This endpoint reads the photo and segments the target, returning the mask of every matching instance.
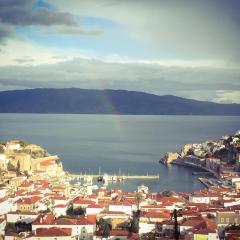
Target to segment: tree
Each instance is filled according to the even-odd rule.
[[[139,219],[135,216],[134,216],[131,222],[130,228],[129,231],[133,233],[138,233],[139,231]]]
[[[139,211],[140,202],[141,203],[143,201],[144,197],[142,194],[143,193],[137,193],[135,197],[135,202],[137,203],[137,207]]]
[[[0,144],[0,153],[4,153],[4,146]]]
[[[166,197],[171,197],[173,195],[171,191],[167,190],[165,190],[161,192],[161,196]]]
[[[19,142],[20,146],[24,148],[25,147],[29,144],[24,140],[20,140]]]
[[[97,225],[102,234],[102,237],[107,238],[110,236],[110,232],[112,229],[112,225],[110,219],[106,219],[100,218],[98,222],[97,220]]]

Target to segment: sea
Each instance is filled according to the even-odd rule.
[[[74,173],[99,174],[109,174],[160,175],[159,180],[129,180],[118,183],[108,185],[113,188],[118,187],[125,191],[136,191],[137,187],[143,184],[149,187],[150,192],[158,192],[166,189],[169,190],[191,192],[201,189],[203,186],[197,179],[197,177],[192,175],[193,169],[181,166],[167,166],[159,164],[159,160],[168,151],[179,151],[186,143],[200,143],[206,141],[218,139],[223,135],[230,134],[234,134],[240,127],[240,116],[195,116],[129,115],[95,115],[73,114],[0,114],[0,141],[6,141],[12,139],[23,139],[30,143],[34,143],[40,145],[48,150],[52,154],[57,154],[61,159],[65,170]]]

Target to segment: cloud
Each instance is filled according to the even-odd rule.
[[[35,1],[29,0],[11,0],[7,1],[3,0],[0,0],[0,18],[2,23],[15,25],[22,26],[41,25],[45,26],[56,25],[67,25],[74,26],[78,25],[78,24],[72,14],[66,12],[54,11],[41,7],[34,9],[30,8]]]
[[[180,58],[190,59],[194,58],[203,59],[210,58],[234,60],[235,59],[240,59],[240,53],[238,50],[240,39],[240,30],[239,25],[240,21],[239,12],[240,2],[237,0],[203,0],[199,1],[185,0],[180,1],[176,0],[167,1],[161,0],[153,0],[147,1],[143,0],[135,1],[98,0],[82,1],[80,5],[78,0],[67,1],[63,0],[48,0],[60,9],[64,9],[79,16],[91,16],[99,18],[108,19],[128,29],[131,38],[136,41],[141,41],[149,51],[155,51],[159,56],[174,55]]]
[[[13,59],[13,61],[14,61],[20,64],[29,63],[33,63],[34,61],[34,59],[26,56],[27,57]]]
[[[220,103],[239,103],[240,105],[240,90],[224,91],[226,90],[219,90],[217,91],[216,92],[216,97],[212,100]]]
[[[11,26],[2,24],[0,24],[0,44],[2,44],[6,42],[8,40],[6,39],[12,38],[16,35],[12,32]]]
[[[45,64],[34,66],[10,66],[0,67],[0,84],[6,89],[7,87],[16,86],[23,88],[48,87],[56,87],[60,88],[67,87],[75,87],[95,89],[122,89],[143,91],[161,95],[164,94],[169,94],[203,100],[216,100],[216,92],[221,89],[228,92],[235,91],[240,87],[239,79],[240,75],[239,69],[234,69],[203,67],[196,67],[164,66],[160,64],[152,63],[142,63],[131,61],[123,63],[119,62],[109,62],[96,59],[91,59],[75,58],[73,60],[51,64]],[[224,101],[236,101],[236,97],[232,95],[225,95]]]
[[[51,29],[43,32],[44,34],[49,35],[84,35],[93,36],[97,36],[103,33],[103,31],[101,30],[90,30],[84,29],[81,27],[56,27],[53,29]]]

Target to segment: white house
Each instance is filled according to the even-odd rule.
[[[213,200],[217,200],[219,199],[219,195],[215,194],[202,194],[199,193],[195,194],[189,197],[189,202],[198,203],[207,203],[207,204],[211,202]]]
[[[12,200],[7,197],[3,197],[5,198],[1,198],[0,201],[0,212],[2,215],[7,213],[13,210],[13,205],[11,201]]]
[[[9,160],[5,154],[0,154],[0,169],[6,170],[7,169],[7,165],[9,161]]]
[[[61,228],[71,228],[71,236],[77,236],[84,235],[86,240],[91,239],[93,236],[94,231],[95,233],[96,224],[95,222],[91,222],[86,218],[85,217],[79,218],[60,218],[56,219],[55,217],[51,215],[47,216],[48,215],[42,216],[41,214],[32,224],[32,230],[35,231],[38,229],[43,228],[47,229],[50,228],[54,227]]]
[[[0,190],[0,199],[6,197],[7,196],[10,189],[6,187],[1,187]]]
[[[104,210],[104,206],[102,205],[97,204],[94,204],[87,206],[86,211],[86,215],[94,215],[99,213]]]
[[[111,211],[116,212],[114,211],[120,212],[118,211],[123,212],[127,214],[130,215],[132,214],[132,204],[127,202],[113,202],[109,204],[109,211]]]
[[[156,224],[151,222],[139,222],[139,234],[142,234],[150,232],[153,230],[155,230]]]
[[[72,239],[72,230],[73,229],[65,227],[67,228],[50,227],[52,228],[40,228],[36,230],[33,234],[31,234],[24,239],[33,240],[68,240]]]
[[[64,216],[68,213],[66,213],[68,208],[68,205],[64,204],[58,204],[60,205],[55,205],[53,208],[53,213],[54,213],[56,217],[63,216]]]
[[[7,213],[7,222],[10,223],[15,223],[19,221],[25,222],[26,223],[30,223],[34,221],[38,216],[40,214],[29,212],[24,212],[14,211],[16,212],[11,212]]]

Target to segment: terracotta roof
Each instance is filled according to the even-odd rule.
[[[72,230],[71,228],[61,228],[54,227],[50,228],[40,228],[36,229],[36,234],[34,235],[39,236],[45,237],[58,236],[71,236]]]
[[[33,204],[37,202],[42,199],[42,198],[38,196],[33,196],[35,197],[26,198],[22,198],[20,199],[15,203],[20,204]]]
[[[132,204],[131,203],[127,201],[122,201],[124,202],[111,202],[109,205],[115,206],[113,205],[120,206],[132,206]]]
[[[55,205],[54,208],[65,208],[69,206],[65,204],[57,204],[59,205]]]
[[[54,165],[55,163],[55,161],[53,160],[47,160],[40,163],[41,166],[45,166]]]
[[[44,215],[39,215],[37,218],[32,224],[35,225],[44,224],[42,225],[47,224],[51,224],[56,217],[54,216],[56,215],[50,214],[46,214]]]
[[[113,211],[103,210],[105,211],[101,211],[100,214],[111,215],[126,215],[126,213],[121,211]]]
[[[87,207],[88,208],[102,208],[100,209],[104,208],[104,205],[103,204],[92,204]]]
[[[90,205],[95,204],[95,202],[90,200],[80,199],[76,199],[78,200],[73,200],[72,202],[73,204],[84,205]]]
[[[170,218],[170,214],[165,212],[148,212],[144,214],[140,217],[145,218],[168,218],[166,219]]]

